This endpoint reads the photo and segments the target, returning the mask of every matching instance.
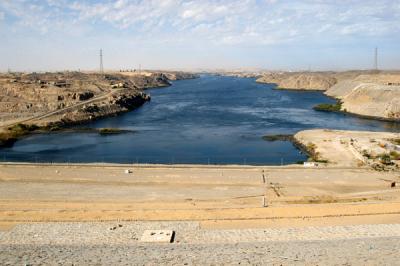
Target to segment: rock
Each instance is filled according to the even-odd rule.
[[[78,93],[78,98],[80,101],[84,101],[89,99],[93,97],[94,97],[94,93],[89,91],[85,91],[87,92]]]
[[[373,118],[392,120],[400,120],[400,86],[383,85],[375,83],[366,83],[359,81],[352,81],[346,80],[339,83],[326,91],[327,95],[341,99],[342,103],[342,111]]]
[[[257,82],[262,83],[272,83],[276,84],[280,88],[288,89],[305,90],[325,90],[331,87],[337,82],[336,78],[331,75],[327,74],[311,73],[305,73],[273,73],[265,74],[261,77],[256,80]]]

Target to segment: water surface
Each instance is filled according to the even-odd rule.
[[[8,161],[19,161],[98,162],[145,163],[208,163],[228,164],[232,163],[245,164],[286,164],[307,159],[288,141],[269,142],[262,140],[262,136],[269,134],[291,134],[304,129],[321,128],[380,131],[399,131],[399,126],[394,123],[362,119],[335,113],[317,112],[312,109],[315,104],[335,102],[320,92],[310,92],[275,90],[273,85],[255,83],[254,79],[203,75],[200,79],[177,81],[171,87],[148,90],[152,97],[152,101],[132,112],[94,122],[85,126],[98,128],[111,127],[133,130],[135,132],[116,135],[102,136],[96,133],[83,132],[77,133],[56,133],[31,136],[18,142],[11,148],[0,150],[0,159]]]

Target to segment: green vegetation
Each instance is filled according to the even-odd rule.
[[[263,139],[266,141],[272,141],[270,142],[277,141],[292,141],[293,139],[293,135],[286,135],[282,134],[278,134],[276,135],[269,135],[263,136]]]
[[[319,104],[313,107],[313,109],[317,111],[332,112],[339,112],[341,111],[342,103],[339,101],[338,101],[334,104]]]
[[[20,123],[8,128],[7,131],[1,132],[0,133],[0,146],[12,146],[17,139],[39,129],[40,127],[36,125],[32,124],[28,125],[29,124],[22,124]]]
[[[99,134],[101,135],[118,134],[125,132],[126,131],[116,128],[102,128],[99,130]]]
[[[43,129],[47,131],[52,131],[50,132],[59,131],[63,129],[63,128],[57,125],[50,125],[52,126],[47,126],[41,129]]]
[[[385,165],[390,165],[392,164],[391,159],[391,158],[390,154],[384,153],[385,154],[381,154],[376,157],[379,158],[380,162]]]
[[[393,164],[392,160],[400,160],[400,153],[399,153],[396,151],[390,151],[390,153],[383,153],[376,156],[377,160],[378,158],[382,164],[387,165],[391,165]]]
[[[309,142],[306,146],[307,150],[311,153],[315,153],[316,145],[313,143]]]
[[[372,157],[370,153],[366,150],[365,149],[362,151],[362,155],[368,159],[371,159]]]
[[[320,157],[320,153],[316,151],[316,145],[313,143],[309,142],[306,146],[306,149],[309,155],[310,155],[310,159],[308,159],[315,162],[324,163],[328,163],[329,161],[325,159],[321,159]]]
[[[35,131],[36,130],[40,127],[34,124],[22,124],[20,123],[8,128],[8,130],[15,133],[16,134],[25,134],[29,132]]]
[[[394,160],[400,160],[400,153],[399,153],[396,151],[391,151],[389,154],[391,159]]]
[[[400,139],[391,139],[391,142],[396,145],[400,145]]]

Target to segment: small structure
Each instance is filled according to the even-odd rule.
[[[132,170],[128,169],[127,169],[123,172],[126,174],[131,174],[132,172]]]
[[[65,80],[55,80],[57,81],[50,82],[50,84],[60,88],[64,88],[72,86],[71,85],[71,84]]]
[[[264,196],[262,196],[262,207],[267,207],[266,197]]]
[[[115,89],[116,88],[126,88],[126,85],[124,83],[120,82],[118,83],[113,84],[112,83],[111,88]]]
[[[303,165],[305,167],[317,167],[318,165],[318,163],[316,162],[304,162]]]
[[[142,242],[146,242],[165,243],[172,243],[174,240],[175,232],[171,230],[145,230],[140,240]]]

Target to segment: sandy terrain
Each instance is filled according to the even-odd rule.
[[[334,168],[306,169],[302,167],[192,167],[188,166],[176,167],[153,167],[125,165],[114,166],[86,165],[0,165],[0,221],[5,227],[13,224],[34,221],[88,221],[111,220],[193,220],[207,222],[207,226],[225,226],[220,221],[231,221],[226,226],[234,226],[236,221],[250,221],[248,226],[258,226],[257,220],[291,219],[291,223],[307,217],[319,218],[321,223],[327,223],[321,218],[367,215],[373,220],[375,215],[392,214],[400,214],[400,191],[398,187],[391,188],[390,181],[400,182],[399,172],[379,172],[368,169]],[[262,207],[262,196],[265,196],[268,207]],[[133,174],[125,174],[124,169],[133,169]]]
[[[399,171],[378,172],[369,168],[329,167],[305,168],[301,166],[269,167],[237,166],[212,166],[112,165],[108,164],[78,165],[0,164],[0,264],[9,265],[71,264],[78,265],[177,265],[256,264],[287,265],[322,264],[327,265],[350,264],[393,264],[397,262],[400,233],[400,187],[391,187],[391,181],[400,182]],[[143,232],[150,229],[166,229],[175,231],[174,243],[146,243],[139,241]],[[267,206],[262,205],[265,196]],[[124,173],[129,168],[133,173]]]
[[[396,165],[399,165],[400,156],[400,147],[396,140],[400,140],[400,133],[377,132],[357,131],[330,130],[324,129],[316,129],[314,130],[307,130],[298,132],[294,137],[299,142],[303,145],[314,151],[316,159],[321,160],[327,160],[329,164],[352,167],[371,166],[379,166],[389,168],[396,168]],[[383,155],[390,156],[392,165],[383,165],[381,160]]]

